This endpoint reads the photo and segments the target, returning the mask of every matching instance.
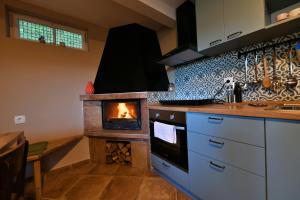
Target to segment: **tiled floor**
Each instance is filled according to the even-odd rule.
[[[60,171],[47,175],[43,189],[43,199],[46,200],[97,200],[174,200],[186,200],[190,199],[185,195],[160,177],[152,173],[152,172],[126,166],[112,165],[96,165],[87,163],[68,170]],[[26,199],[33,199],[33,184],[31,182],[27,184],[26,191]]]

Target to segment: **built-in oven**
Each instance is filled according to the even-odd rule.
[[[186,118],[185,112],[179,112],[159,110],[150,110],[150,125],[151,147],[151,153],[156,155],[165,160],[171,163],[185,171],[188,172],[188,160],[187,141]],[[173,143],[168,142],[155,136],[154,131],[154,122],[158,122],[169,125],[173,125],[176,131],[176,141]]]

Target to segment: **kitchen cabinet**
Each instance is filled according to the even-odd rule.
[[[217,45],[225,42],[256,31],[265,28],[265,1],[263,0],[214,0],[206,1],[208,0],[196,0],[196,11],[197,33],[198,51],[204,50]]]
[[[222,43],[224,40],[224,31],[223,8],[223,0],[209,0],[211,1],[203,0],[197,0],[196,3],[196,11],[197,35],[198,51],[202,50],[216,45]]]
[[[258,176],[227,164],[211,158],[189,151],[190,163],[190,180],[191,190],[194,195],[201,199],[206,200],[222,200],[220,199],[229,200],[265,200],[265,182],[264,177]]]
[[[293,200],[300,200],[300,175],[299,171],[300,167],[300,121],[277,120],[273,119],[266,119],[266,140],[267,172],[267,177],[268,199],[271,200],[280,200],[284,199]]]
[[[250,144],[257,146],[264,147],[265,142],[264,137],[264,118],[246,117],[234,116],[199,113],[187,113],[187,130],[206,135],[210,135],[212,136],[219,137],[236,141],[243,143]]]
[[[152,165],[154,168],[156,170],[161,174],[169,179],[173,182],[179,185],[184,188],[184,189],[189,190],[189,184],[188,177],[188,173],[187,173],[176,167],[170,163],[164,160],[157,156],[152,153],[151,155],[151,159]]]
[[[227,162],[236,167],[241,168],[253,173],[261,176],[265,176],[265,152],[264,148],[245,144],[225,139],[221,139],[217,137],[210,136],[189,132],[188,135],[189,146],[189,150],[207,156],[212,157],[218,160],[223,162]]]
[[[224,22],[225,36],[226,40],[231,40],[236,38],[256,31],[265,28],[265,0],[224,0]]]
[[[262,200],[266,199],[265,180],[265,119],[261,118],[220,115],[200,113],[187,113],[188,154],[189,160],[189,172],[190,190],[192,194],[201,199],[208,200],[228,199],[235,200],[243,199],[244,200],[251,200],[255,199]]]
[[[156,170],[165,177],[183,188],[196,199],[211,200],[227,199],[234,200],[267,200],[280,200],[284,199],[293,200],[300,200],[300,175],[299,171],[300,167],[300,121],[254,117],[237,116],[229,115],[192,112],[186,113],[187,127],[188,149],[188,160],[189,170],[187,173],[181,170],[169,163],[152,154],[152,164]]]

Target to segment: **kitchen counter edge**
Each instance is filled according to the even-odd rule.
[[[230,115],[241,116],[251,117],[270,118],[280,119],[293,120],[300,120],[300,111],[294,111],[274,110],[270,110],[273,105],[269,105],[266,107],[256,107],[250,106],[247,104],[242,103],[238,103],[236,104],[215,104],[196,106],[185,106],[153,104],[149,104],[148,107],[149,109],[160,110],[174,111],[185,112],[196,112],[214,114]]]

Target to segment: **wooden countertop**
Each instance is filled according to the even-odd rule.
[[[24,132],[22,131],[18,132],[14,132],[4,133],[0,134],[0,153],[6,150],[11,146],[17,142],[20,138],[24,136]]]
[[[216,114],[234,115],[241,116],[257,117],[268,118],[289,119],[290,120],[300,120],[300,110],[298,111],[276,110],[270,110],[271,107],[279,103],[268,103],[268,107],[259,107],[249,106],[248,103],[237,103],[235,104],[216,104],[197,106],[174,106],[155,104],[149,104],[148,107],[149,109],[166,110],[174,111],[191,112],[196,112]]]

